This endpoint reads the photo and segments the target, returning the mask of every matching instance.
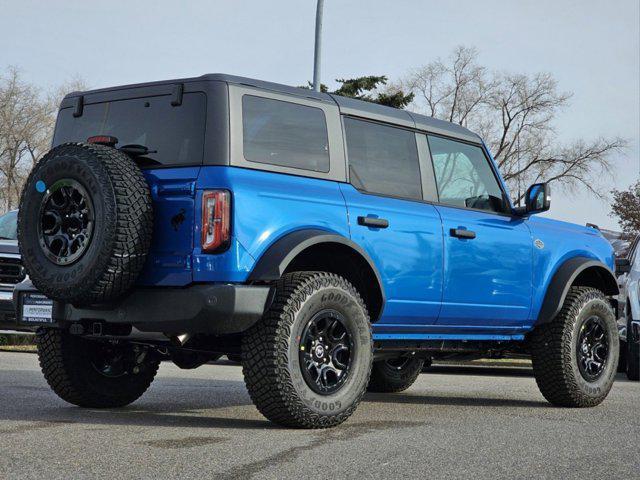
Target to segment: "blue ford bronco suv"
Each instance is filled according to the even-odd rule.
[[[52,150],[34,167],[21,197],[18,226],[20,249],[30,281],[15,290],[18,324],[37,330],[39,359],[45,378],[58,396],[73,404],[89,408],[125,406],[140,397],[151,384],[161,360],[169,359],[182,368],[196,368],[221,354],[241,355],[246,387],[258,410],[270,420],[286,426],[315,428],[335,426],[351,416],[366,391],[399,392],[414,383],[426,359],[457,355],[530,355],[539,389],[551,404],[568,407],[597,406],[610,392],[619,359],[614,297],[618,293],[612,248],[598,230],[534,216],[550,207],[549,186],[537,183],[527,191],[525,207],[514,207],[489,151],[477,135],[460,126],[413,113],[348,98],[244,78],[217,74],[200,77],[72,93],[60,105]]]

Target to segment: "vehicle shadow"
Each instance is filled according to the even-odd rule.
[[[462,365],[458,366],[450,365],[434,365],[424,369],[423,374],[433,374],[479,376],[492,376],[515,377],[533,377],[533,372],[532,368],[520,367],[479,366],[468,366]]]
[[[640,385],[640,383],[636,380],[631,380],[623,373],[618,373],[615,380],[616,382],[625,383],[637,384]]]
[[[544,401],[539,401],[512,399],[504,399],[483,397],[461,396],[442,396],[426,394],[394,393],[367,393],[364,398],[364,402],[371,403],[384,403],[407,404],[442,406],[494,407],[497,408],[512,407],[523,408],[551,408],[551,405]]]
[[[8,420],[28,422],[30,423],[16,427],[0,428],[0,434],[21,433],[46,428],[71,424],[91,425],[96,426],[95,430],[116,426],[164,427],[179,428],[254,430],[277,429],[282,428],[266,420],[248,419],[233,417],[213,417],[209,415],[190,415],[162,414],[141,409],[134,411],[126,409],[101,411],[100,413],[75,407],[46,409],[29,416],[22,415],[18,416],[0,415],[0,420]]]
[[[26,422],[30,423],[16,427],[0,428],[0,435],[4,433],[19,433],[23,431],[53,427],[66,424],[79,424],[100,426],[128,425],[148,427],[171,427],[237,429],[256,429],[279,428],[259,415],[245,390],[243,381],[204,381],[200,379],[165,379],[159,381],[140,399],[129,406],[117,409],[90,409],[73,406],[61,401],[46,386],[16,385],[6,386],[2,393],[4,406],[0,411],[0,421],[4,420]]]

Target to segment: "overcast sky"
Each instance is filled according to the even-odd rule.
[[[617,175],[607,182],[612,187],[624,188],[638,179],[640,127],[640,0],[468,0],[448,1],[437,0],[368,1],[326,0],[324,17],[323,82],[331,84],[331,79],[369,74],[385,74],[394,80],[410,69],[447,54],[459,44],[478,48],[481,63],[493,70],[520,72],[553,72],[561,90],[574,92],[570,105],[557,120],[557,130],[562,140],[620,135],[630,140],[632,148],[616,159]],[[315,0],[189,1],[0,0],[0,72],[10,65],[19,67],[27,80],[48,89],[74,77],[82,77],[92,88],[221,72],[295,85],[303,84],[312,77]],[[609,205],[581,191],[574,195],[554,190],[550,216],[579,223],[592,222],[614,229],[617,223],[608,217]]]

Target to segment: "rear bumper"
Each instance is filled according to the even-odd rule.
[[[157,332],[170,334],[193,333],[203,333],[221,335],[243,332],[251,327],[260,319],[271,300],[271,289],[267,286],[237,285],[230,284],[216,284],[212,285],[195,285],[184,288],[137,288],[122,300],[108,305],[85,308],[77,308],[70,304],[55,302],[53,310],[54,326],[65,328],[74,323],[93,323],[97,322],[116,325],[130,325],[143,332]],[[22,284],[16,288],[16,300],[20,291],[35,291],[32,286]]]

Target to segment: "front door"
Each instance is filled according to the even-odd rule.
[[[526,324],[531,306],[532,288],[532,236],[526,223],[520,218],[510,215],[505,204],[506,197],[489,160],[481,147],[430,135],[429,142],[439,196],[438,210],[442,218],[444,247],[444,278],[442,306],[438,324],[448,331],[472,333],[509,332]]]

